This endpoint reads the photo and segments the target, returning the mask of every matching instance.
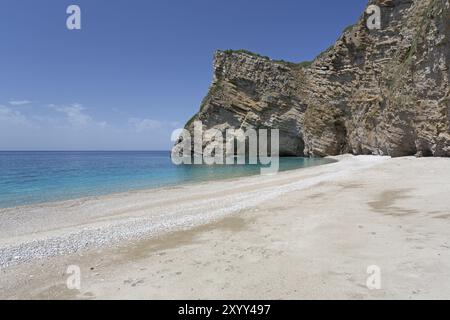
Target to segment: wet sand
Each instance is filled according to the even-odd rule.
[[[338,163],[267,176],[249,177],[228,181],[207,183],[154,192],[141,192],[77,201],[0,212],[0,249],[10,247],[27,250],[22,244],[38,239],[42,245],[54,244],[55,239],[83,239],[83,230],[119,231],[134,230],[136,221],[149,224],[170,221],[166,229],[141,229],[142,233],[129,232],[125,238],[102,237],[106,242],[94,242],[74,252],[18,260],[0,269],[0,298],[15,299],[198,299],[415,299],[450,298],[450,196],[450,159],[383,158],[341,156]],[[81,270],[81,290],[69,290],[66,286],[68,265],[78,265]],[[381,271],[381,289],[369,290],[366,285],[368,266],[377,265]]]

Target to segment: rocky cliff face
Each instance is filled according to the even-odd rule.
[[[410,155],[427,156],[450,156],[450,95],[449,91],[450,29],[450,0],[371,0],[369,4],[376,4],[381,8],[382,24],[380,30],[369,30],[366,25],[367,16],[363,15],[357,24],[347,29],[332,47],[320,55],[310,64],[297,64],[274,60],[244,51],[217,51],[214,61],[214,80],[200,110],[185,127],[193,131],[193,120],[201,120],[205,129],[214,128],[222,130],[229,128],[271,128],[280,130],[280,154],[287,155],[323,156],[345,153],[402,156]]]

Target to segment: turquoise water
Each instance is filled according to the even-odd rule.
[[[221,179],[260,174],[260,166],[256,165],[214,166],[177,166],[172,164],[169,152],[0,152],[0,208],[12,207],[21,205],[71,199],[88,196],[94,196],[126,191],[160,187],[192,182]],[[329,163],[332,161],[325,159],[295,158],[280,158],[280,171],[289,170]]]

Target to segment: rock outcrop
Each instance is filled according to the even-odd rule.
[[[450,156],[450,93],[449,89],[450,31],[450,0],[371,0],[369,4],[377,4],[381,9],[382,24],[380,30],[369,30],[366,25],[367,15],[363,15],[357,24],[348,28],[332,47],[320,55],[311,63],[298,64],[274,60],[242,50],[236,51],[217,51],[214,61],[214,80],[199,112],[187,123],[186,128],[193,131],[193,120],[201,120],[205,129],[214,128],[224,131],[228,128],[271,128],[280,130],[280,154],[296,156],[322,156],[346,153],[400,156],[414,155],[421,156]]]

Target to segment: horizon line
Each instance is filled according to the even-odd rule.
[[[75,150],[0,150],[0,152],[169,152],[172,150],[77,150],[73,149]]]

